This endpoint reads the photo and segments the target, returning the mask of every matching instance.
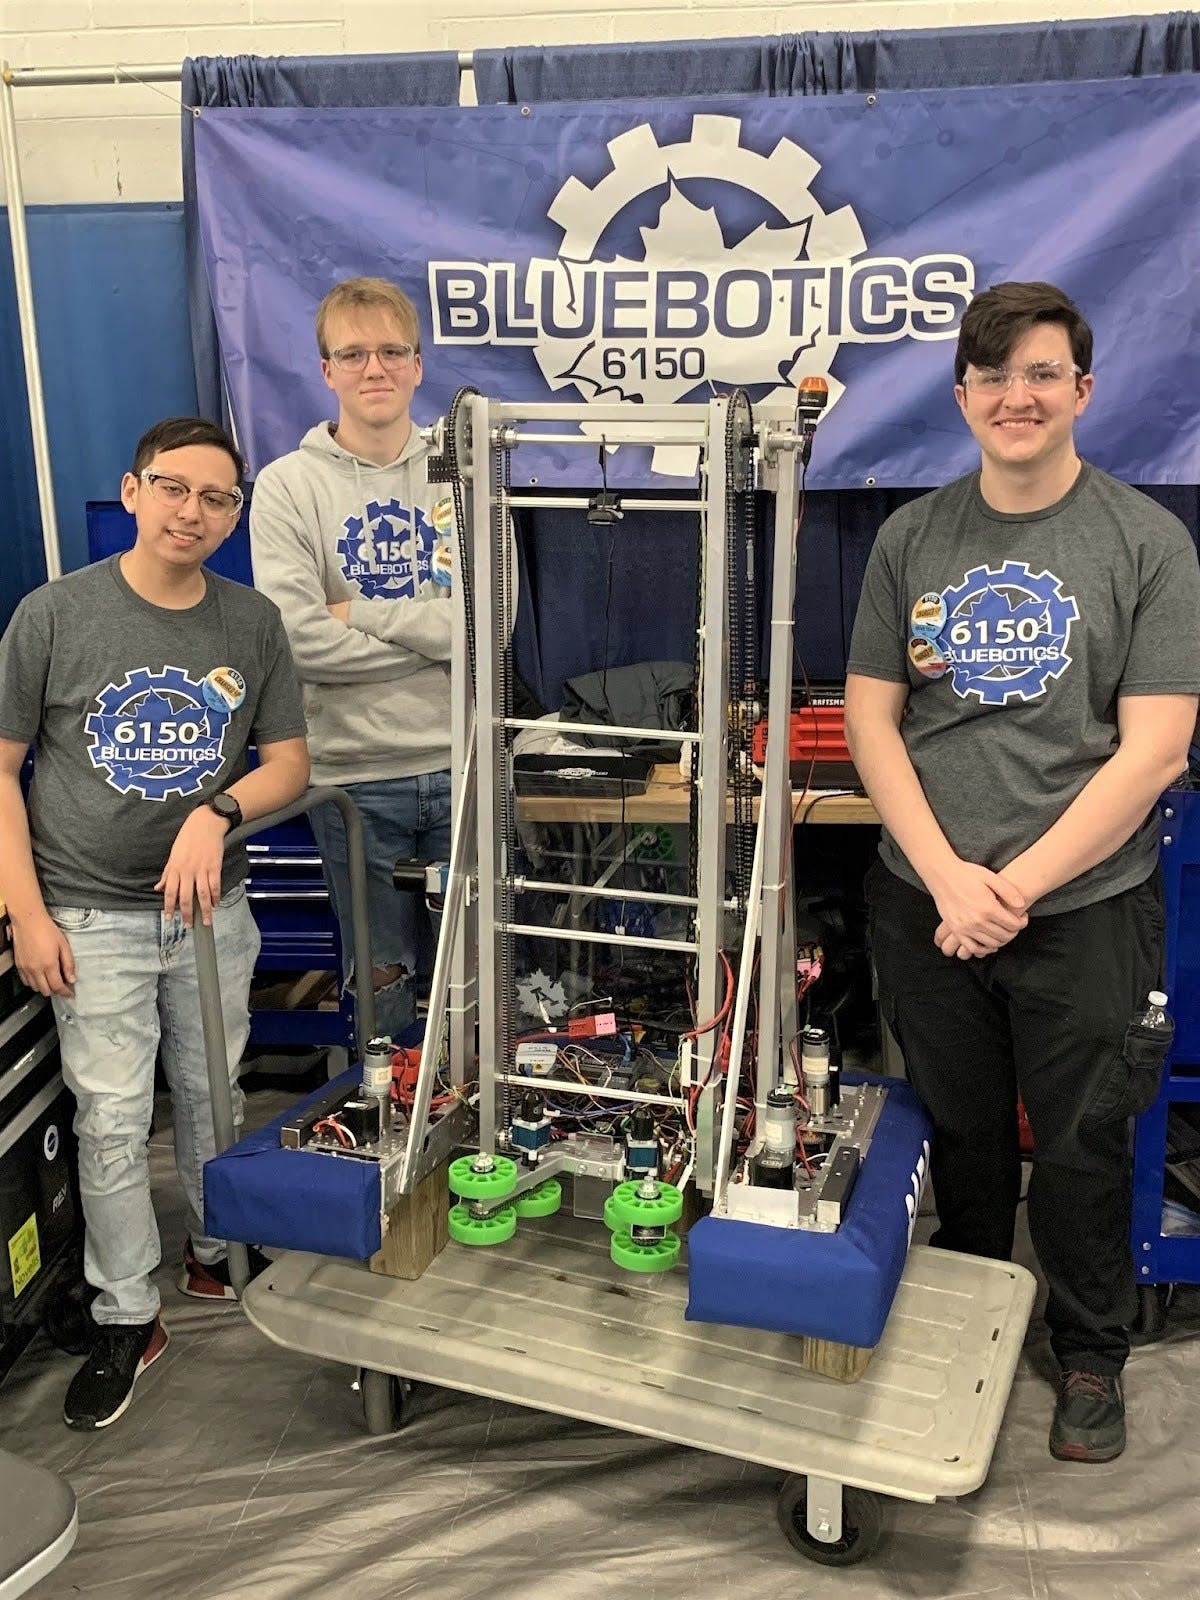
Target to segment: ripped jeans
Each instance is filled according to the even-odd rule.
[[[75,998],[53,997],[64,1079],[75,1097],[81,1195],[85,1224],[85,1276],[99,1292],[91,1312],[99,1324],[138,1324],[157,1314],[161,1298],[150,1278],[162,1255],[151,1199],[147,1142],[152,1121],[156,1056],[160,1053],[172,1098],[176,1166],[187,1203],[188,1225],[197,1259],[210,1265],[224,1254],[224,1242],[206,1237],[203,1227],[203,1166],[215,1150],[192,936],[177,914],[168,920],[157,910],[112,910],[54,905],[47,909],[70,943],[76,966]],[[249,1035],[248,995],[260,940],[242,885],[227,894],[213,916],[235,1124],[241,1126],[243,1105],[236,1072]]]

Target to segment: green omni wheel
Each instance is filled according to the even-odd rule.
[[[606,1209],[605,1221],[608,1221],[608,1207],[619,1225],[627,1229],[634,1226],[667,1227],[682,1216],[683,1203],[681,1190],[666,1182],[653,1181],[654,1195],[652,1199],[642,1193],[644,1186],[641,1180],[631,1180],[621,1184],[614,1190]]]
[[[665,825],[658,825],[652,830],[646,830],[647,833],[653,832],[653,838],[646,837],[636,853],[641,860],[674,860],[674,843],[670,828]]]
[[[512,1192],[517,1180],[517,1168],[515,1162],[503,1155],[487,1156],[462,1156],[451,1163],[448,1170],[448,1182],[451,1192],[467,1200],[489,1200],[502,1198]],[[483,1160],[490,1164],[481,1171],[478,1165]]]
[[[532,1189],[521,1194],[514,1202],[513,1208],[519,1218],[534,1218],[550,1216],[558,1212],[562,1202],[562,1189],[558,1180],[550,1179]]]
[[[682,1242],[677,1234],[666,1233],[661,1239],[649,1244],[636,1244],[628,1231],[620,1231],[613,1234],[610,1246],[610,1256],[614,1263],[627,1270],[644,1273],[656,1273],[669,1271],[678,1261]]]
[[[603,1212],[603,1220],[606,1227],[613,1233],[620,1231],[622,1227],[621,1219],[615,1215],[614,1201],[616,1196],[610,1195],[605,1202]]]
[[[451,1238],[460,1243],[472,1246],[487,1246],[501,1243],[511,1238],[516,1231],[517,1213],[514,1206],[505,1206],[485,1217],[476,1217],[466,1203],[459,1203],[449,1209],[448,1216],[448,1230]]]

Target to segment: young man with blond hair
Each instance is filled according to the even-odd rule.
[[[343,787],[357,804],[364,826],[378,1031],[395,1035],[413,1019],[424,910],[411,895],[395,892],[392,867],[401,858],[447,859],[450,841],[450,543],[453,507],[444,490],[429,486],[426,470],[428,448],[414,427],[409,408],[423,375],[417,309],[396,286],[380,278],[356,278],[336,284],[321,301],[315,321],[322,376],[337,402],[337,418],[311,427],[296,450],[265,467],[256,481],[250,514],[255,583],[280,607],[304,689],[315,782]],[[311,815],[342,934],[347,981],[358,981],[349,963],[352,946],[344,828],[338,812],[326,806]]]

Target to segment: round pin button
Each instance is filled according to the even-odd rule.
[[[908,656],[916,670],[924,676],[934,680],[942,677],[949,669],[949,663],[946,657],[933,642],[925,638],[913,637],[908,642]]]
[[[913,606],[911,618],[911,628],[914,635],[921,638],[934,639],[940,634],[947,621],[947,606],[941,594],[934,592],[929,592],[922,595]]]

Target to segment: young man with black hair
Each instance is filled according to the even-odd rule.
[[[977,295],[963,316],[955,364],[956,400],[981,452],[981,469],[900,509],[881,528],[868,564],[849,657],[846,710],[848,744],[884,826],[879,858],[868,877],[872,943],[884,1011],[894,1026],[910,1077],[936,1124],[932,1175],[940,1225],[932,1243],[999,1259],[1010,1256],[1019,1197],[1018,1094],[1029,1117],[1036,1147],[1028,1193],[1029,1231],[1050,1291],[1045,1315],[1061,1373],[1049,1448],[1061,1460],[1110,1461],[1125,1447],[1121,1379],[1136,1302],[1130,1244],[1129,1116],[1155,1091],[1158,1072],[1133,1073],[1123,1056],[1127,1028],[1161,978],[1163,915],[1157,876],[1156,797],[1185,769],[1200,687],[1200,572],[1188,531],[1154,502],[1078,458],[1073,432],[1092,395],[1092,332],[1074,304],[1052,284],[1012,282]]]
[[[203,1300],[231,1298],[224,1244],[203,1231],[202,1169],[214,1145],[192,933],[194,903],[215,937],[235,1121],[242,1119],[236,1071],[248,1036],[248,995],[259,939],[245,896],[246,850],[224,848],[229,831],[298,797],[310,774],[299,688],[278,611],[254,590],[204,571],[203,563],[234,530],[242,503],[243,458],[223,429],[188,416],[159,422],[144,435],[121,485],[121,501],[137,522],[133,548],[39,588],[21,602],[0,644],[0,890],[12,924],[16,965],[23,982],[53,1001],[65,1081],[75,1097],[87,1280],[96,1289],[94,1346],[66,1392],[66,1424],[79,1430],[106,1427],[127,1409],[137,1378],[167,1347],[153,1271],[161,1258],[146,1155],[158,1053],[172,1093],[176,1160],[190,1219],[180,1289]],[[31,743],[36,759],[27,813],[18,776]],[[247,746],[257,745],[258,767],[247,770]]]

